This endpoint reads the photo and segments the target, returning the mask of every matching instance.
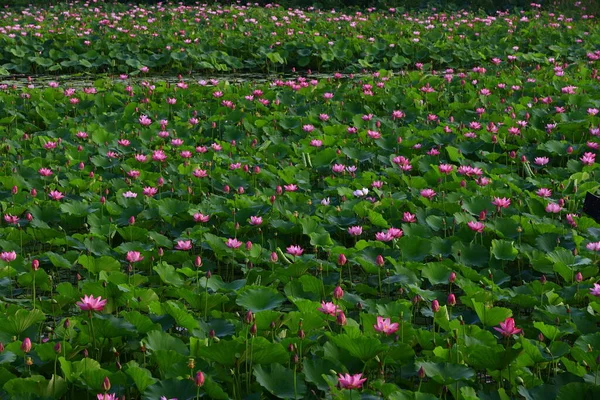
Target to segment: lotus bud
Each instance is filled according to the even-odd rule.
[[[39,270],[40,264],[39,260],[35,259],[31,262],[32,269],[35,271]]]
[[[578,283],[582,281],[583,281],[583,277],[581,272],[579,272],[575,275],[575,279]]]
[[[334,290],[333,292],[333,296],[334,298],[339,300],[340,299],[343,297],[344,293],[343,289],[338,285]]]
[[[12,186],[11,192],[14,196],[15,195],[18,193],[18,186],[14,185],[15,186]]]
[[[456,299],[454,294],[452,293],[451,292],[448,296],[447,302],[450,307],[451,305],[451,307],[456,305]]]
[[[134,225],[135,223],[135,217],[133,216],[131,216],[128,221],[129,225]]]
[[[25,353],[29,353],[27,352],[31,351],[32,345],[32,343],[30,339],[29,338],[25,338],[22,343],[21,346],[21,350]]]
[[[278,261],[278,256],[276,252],[272,252],[270,256],[270,261],[275,263],[276,262]]]
[[[341,312],[337,314],[336,319],[337,323],[341,326],[345,325],[347,322],[346,316],[345,316],[344,312]]]
[[[255,322],[251,327],[249,331],[249,333],[253,336],[255,336],[257,333],[257,326]]]
[[[385,263],[384,259],[383,259],[382,255],[377,255],[376,260],[376,265],[380,267],[383,267]]]
[[[437,299],[436,299],[432,301],[432,303],[431,308],[434,313],[436,313],[440,310],[440,306],[439,303]]]
[[[454,283],[456,280],[456,274],[455,272],[451,272],[449,276],[448,281],[450,283]]]
[[[300,339],[304,339],[305,337],[305,333],[303,329],[299,329],[298,332],[298,336]]]
[[[254,318],[253,313],[250,311],[249,310],[246,314],[244,319],[247,324],[253,323],[252,322]]]
[[[343,253],[339,255],[338,258],[337,262],[339,266],[344,266],[346,264],[347,260],[346,256]]]
[[[197,268],[200,268],[203,264],[201,256],[196,256],[195,261],[194,263]]]
[[[109,378],[106,376],[103,381],[102,385],[102,389],[106,392],[110,391],[111,385]]]
[[[424,379],[426,375],[424,368],[421,366],[418,371],[417,376],[418,374],[419,379]]]
[[[201,387],[203,386],[205,381],[205,377],[202,371],[198,371],[196,374],[194,381],[194,382],[197,387]]]

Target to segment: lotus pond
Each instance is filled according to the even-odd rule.
[[[70,8],[34,9],[21,13],[1,12],[0,40],[13,45],[2,47],[0,71],[62,73],[82,67],[100,73],[105,63],[89,61],[93,54],[131,54],[124,64],[105,69],[121,76],[82,76],[78,82],[49,77],[0,84],[0,384],[3,399],[394,399],[590,399],[600,397],[600,287],[597,283],[600,252],[600,224],[581,212],[585,195],[600,190],[597,156],[600,140],[599,28],[582,9],[575,19],[539,10],[493,16],[428,13],[398,15],[389,10],[350,14],[252,7],[163,6],[143,8],[83,3]],[[150,76],[156,72],[212,69],[194,59],[193,52],[208,54],[194,38],[178,33],[193,22],[198,17],[196,35],[219,30],[223,22],[253,18],[257,22],[238,23],[206,42],[266,45],[273,29],[291,33],[287,50],[302,43],[315,55],[281,56],[281,70],[314,65],[330,75],[301,74],[240,81],[230,78],[168,80]],[[239,59],[276,63],[278,59],[240,45]],[[94,40],[82,25],[114,29],[115,40]],[[73,46],[73,40],[91,48],[66,64],[60,54]],[[166,45],[190,47],[185,51],[162,54]],[[134,28],[135,16],[141,16],[152,29]],[[147,42],[143,33],[157,30],[166,34]],[[111,53],[102,46],[127,46],[129,52]],[[337,49],[351,42],[353,54]],[[345,28],[330,30],[331,18]]]

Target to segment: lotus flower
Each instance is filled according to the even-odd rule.
[[[505,321],[500,323],[500,327],[494,327],[494,329],[502,334],[503,336],[508,337],[514,334],[519,334],[522,330],[520,329],[515,327],[515,323],[513,318],[507,318]]]
[[[93,295],[85,296],[79,300],[81,301],[75,304],[83,311],[87,310],[90,311],[102,311],[108,300],[102,300],[102,297],[100,296],[95,299]]]
[[[297,245],[294,245],[287,247],[286,252],[291,255],[295,256],[299,256],[302,255],[304,250],[299,246]]]
[[[362,372],[354,375],[346,374],[338,374],[338,381],[341,388],[346,389],[357,389],[361,388],[363,384],[367,379],[362,377]]]
[[[180,241],[176,241],[176,244],[175,249],[180,250],[186,251],[191,250],[192,246],[192,244],[191,240],[178,240]]]
[[[396,332],[399,328],[399,324],[397,323],[391,323],[391,322],[390,318],[384,318],[380,316],[377,316],[377,321],[375,325],[373,325],[374,329],[379,332],[388,335],[390,335]]]
[[[325,314],[334,316],[338,313],[342,311],[338,306],[331,302],[321,302],[321,307],[317,308],[319,309],[317,310]]]

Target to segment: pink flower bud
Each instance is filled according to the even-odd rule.
[[[339,266],[343,266],[345,265],[347,261],[346,257],[343,253],[338,256],[338,260],[337,262]]]
[[[380,267],[384,266],[385,262],[382,256],[383,255],[377,255],[376,260],[376,265]]]
[[[452,293],[451,292],[448,296],[447,303],[449,306],[453,306],[456,305],[456,299],[454,294]]]
[[[451,272],[449,276],[448,281],[450,283],[454,283],[456,280],[456,274],[455,272]]]
[[[343,289],[338,285],[334,290],[333,292],[333,296],[334,298],[339,300],[340,299],[343,297],[344,293]]]
[[[31,262],[32,269],[35,271],[39,270],[40,264],[39,260],[35,259]]]
[[[106,392],[110,391],[111,385],[110,381],[108,377],[105,377],[102,384],[102,389]]]
[[[432,303],[431,308],[434,313],[436,313],[440,310],[440,306],[438,300],[436,299],[437,300],[433,300]]]
[[[204,385],[205,381],[205,377],[202,371],[198,371],[196,374],[194,381],[194,382],[197,387],[201,387]]]
[[[275,263],[276,262],[278,261],[278,256],[276,252],[272,252],[270,256],[270,261]]]

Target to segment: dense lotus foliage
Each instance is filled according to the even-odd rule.
[[[600,253],[600,225],[581,211],[585,195],[600,190],[597,154],[600,146],[600,90],[598,28],[594,18],[583,14],[574,20],[540,11],[492,16],[430,14],[396,15],[389,10],[350,14],[270,8],[165,6],[147,9],[92,3],[71,8],[33,9],[16,15],[4,9],[0,52],[7,72],[29,72],[39,66],[46,71],[114,69],[130,74],[77,81],[32,79],[0,84],[0,382],[2,397],[14,399],[262,399],[590,399],[600,396],[600,286],[597,282]],[[235,69],[259,69],[278,60],[260,52],[261,45],[284,58],[286,66],[356,69],[359,73],[281,75],[240,82],[231,77],[159,79],[152,72],[210,69],[213,62]],[[213,51],[229,60],[200,62]],[[115,34],[110,41],[96,36],[99,28]],[[389,69],[359,72],[360,67],[383,66]],[[127,56],[110,67],[111,59]]]
[[[72,2],[45,8],[0,9],[0,74],[12,74],[90,72],[122,72],[175,74],[196,71],[262,71],[279,72],[299,68],[326,71],[357,72],[363,69],[386,69],[413,68],[415,63],[427,63],[438,69],[476,66],[493,62],[512,62],[546,63],[549,56],[566,63],[585,59],[597,60],[600,35],[595,15],[588,15],[585,4],[574,1],[567,15],[557,12],[540,12],[541,4],[531,3],[527,12],[513,13],[503,10],[490,15],[461,11],[444,11],[433,8],[429,13],[410,13],[395,9],[337,10],[292,9],[271,5],[264,8],[241,5],[228,6],[163,3],[156,5],[136,6],[97,2]]]

